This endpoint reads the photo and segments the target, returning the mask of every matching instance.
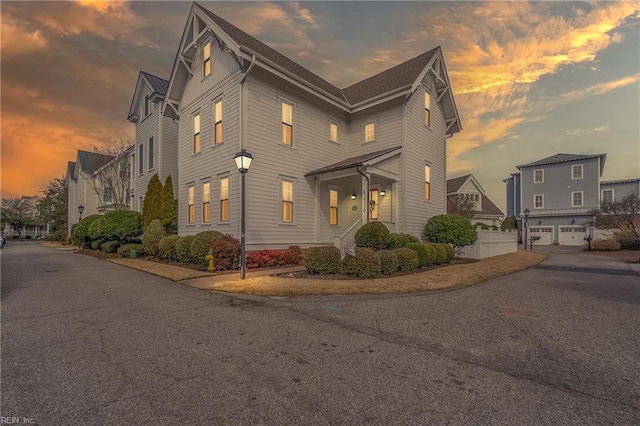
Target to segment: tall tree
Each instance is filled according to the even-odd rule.
[[[470,198],[460,194],[456,194],[448,197],[447,200],[447,214],[454,214],[468,219],[472,219],[476,212],[475,202],[470,199]]]
[[[630,193],[618,201],[606,202],[602,203],[601,208],[592,212],[596,218],[596,227],[603,229],[618,229],[624,232],[628,232],[635,237],[639,236],[638,232],[640,225],[640,198],[637,194]]]
[[[49,223],[51,227],[50,231],[53,232],[59,229],[67,228],[67,207],[68,199],[67,195],[68,191],[64,178],[55,178],[43,192],[44,196],[38,199],[36,206],[40,218],[42,222]]]
[[[177,233],[177,222],[178,218],[177,201],[174,196],[172,180],[171,176],[169,174],[165,180],[163,188],[162,205],[161,207],[162,211],[161,216],[163,225],[167,234],[173,234]]]
[[[3,225],[12,225],[17,231],[19,236],[22,237],[20,233],[21,228],[37,224],[38,222],[34,216],[34,212],[32,209],[32,205],[24,198],[3,198],[1,201],[1,209],[0,222]]]
[[[154,174],[148,184],[143,204],[142,215],[142,221],[143,231],[146,230],[152,221],[158,219],[162,222],[163,187],[158,175],[159,174]]]
[[[103,208],[108,207],[115,210],[125,210],[129,209],[128,203],[129,199],[130,180],[131,166],[130,162],[129,149],[133,144],[128,141],[118,139],[107,145],[98,147],[93,147],[94,152],[113,157],[113,159],[101,167],[92,174],[92,188],[98,197],[99,203]]]

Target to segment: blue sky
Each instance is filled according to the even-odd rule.
[[[557,2],[204,2],[200,4],[340,87],[344,87],[441,45],[464,129],[448,141],[449,178],[473,172],[498,207],[504,208],[504,179],[520,165],[558,153],[607,153],[604,179],[640,178],[640,3],[614,2],[591,3]],[[168,79],[191,2],[105,2],[79,1],[75,2],[2,2],[2,196],[34,195],[55,177],[64,175],[67,160],[73,160],[77,149],[89,149],[115,138],[133,138],[134,130],[126,117],[139,69]]]

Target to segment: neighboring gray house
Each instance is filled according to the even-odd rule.
[[[177,197],[178,179],[178,160],[177,156],[178,120],[174,118],[164,116],[161,112],[161,107],[165,97],[168,85],[168,81],[140,70],[127,119],[136,125],[136,132],[135,145],[130,155],[130,198],[129,205],[132,210],[142,211],[143,202],[149,181],[153,175],[157,173],[163,185],[167,176],[171,176],[175,194]]]
[[[340,89],[199,5],[192,4],[172,71],[164,106],[164,117],[179,118],[178,158],[179,234],[186,235],[212,229],[238,236],[240,225],[240,177],[232,157],[243,148],[253,154],[254,160],[247,175],[247,244],[249,249],[286,247],[291,244],[306,246],[325,244],[348,245],[357,229],[370,220],[382,221],[391,231],[420,235],[428,218],[445,212],[446,140],[461,128],[441,48],[436,48],[381,73],[345,88]]]
[[[602,202],[620,201],[625,196],[631,194],[640,195],[640,179],[627,179],[623,180],[604,181],[600,182],[600,194]]]
[[[565,245],[583,245],[585,236],[593,234],[593,229],[589,227],[593,220],[592,211],[600,207],[600,179],[604,169],[606,154],[587,155],[573,154],[557,154],[550,157],[516,167],[521,171],[505,180],[507,191],[508,212],[515,211],[524,223],[524,210],[529,209],[530,213],[528,219],[528,237],[535,236],[540,238],[535,244],[542,245],[556,244]],[[513,207],[518,201],[521,207],[519,211]],[[513,183],[519,181],[519,185]]]
[[[449,200],[455,197],[464,197],[472,200],[475,204],[476,212],[471,220],[473,224],[482,223],[491,226],[500,226],[505,217],[504,213],[488,198],[485,191],[477,180],[472,174],[462,176],[447,180],[447,196]]]

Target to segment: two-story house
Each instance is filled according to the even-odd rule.
[[[457,197],[461,197],[471,200],[475,206],[475,212],[470,221],[475,224],[482,223],[489,226],[500,226],[505,217],[503,212],[490,200],[485,191],[473,174],[468,174],[460,177],[447,180],[447,196],[450,203]]]
[[[608,202],[619,201],[624,197],[631,194],[638,196],[640,195],[640,178],[636,178],[634,179],[629,179],[605,181],[600,181],[600,194],[602,202]]]
[[[246,178],[247,245],[249,249],[283,247],[289,245],[341,244],[350,239],[359,227],[371,220],[381,221],[392,231],[419,235],[429,217],[445,212],[446,140],[461,128],[442,52],[439,47],[381,73],[345,88],[340,89],[201,6],[192,4],[171,74],[164,107],[164,116],[179,119],[178,154],[179,234],[186,235],[210,229],[240,235],[240,177],[233,160],[234,155],[243,148],[255,157]]]
[[[593,221],[593,210],[600,207],[600,178],[604,170],[606,154],[585,155],[577,154],[557,154],[538,161],[518,166],[519,172],[504,180],[507,186],[507,213],[513,213],[528,223],[527,237],[539,237],[538,245],[558,244],[563,245],[583,245],[586,235],[594,235],[591,225]],[[530,212],[525,220],[525,211]]]
[[[158,174],[162,184],[169,175],[174,187],[174,194],[177,194],[178,182],[178,122],[176,117],[166,116],[161,113],[163,103],[169,82],[146,72],[140,71],[132,99],[127,119],[135,125],[135,144],[130,154],[130,176],[129,205],[132,210],[142,211],[144,199],[149,181],[154,174]]]

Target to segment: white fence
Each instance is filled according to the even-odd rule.
[[[478,239],[474,245],[464,247],[459,255],[466,258],[482,259],[499,255],[516,252],[517,250],[517,232],[498,231],[488,230],[482,230],[478,229]]]

